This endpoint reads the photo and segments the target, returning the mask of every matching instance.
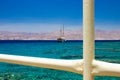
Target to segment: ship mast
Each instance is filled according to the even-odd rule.
[[[60,37],[64,37],[64,23],[63,26],[60,30]]]
[[[62,37],[64,37],[64,23],[63,26],[63,33]]]
[[[60,29],[60,37],[62,37],[62,29]]]

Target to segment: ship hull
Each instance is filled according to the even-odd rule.
[[[57,41],[60,42],[65,42],[65,39],[61,38],[58,38]]]

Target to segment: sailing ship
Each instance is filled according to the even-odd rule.
[[[64,32],[64,24],[62,29],[60,29],[60,37],[57,38],[57,41],[60,42],[64,42],[65,41]]]

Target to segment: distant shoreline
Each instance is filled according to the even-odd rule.
[[[0,40],[0,42],[57,42],[57,40]],[[95,40],[95,42],[120,42],[120,40]],[[83,42],[83,40],[66,40],[66,42]]]

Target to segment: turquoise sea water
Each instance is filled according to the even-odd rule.
[[[19,55],[26,56],[30,56],[47,58],[64,59],[82,59],[83,48],[81,47],[83,46],[82,41],[70,41],[63,43],[59,43],[55,41],[0,41],[0,53],[5,54]],[[75,73],[64,71],[49,69],[41,68],[26,66],[12,64],[4,63],[1,62],[0,65],[0,80],[82,80],[82,75],[77,74]],[[116,63],[120,63],[120,41],[96,41],[96,47],[95,49],[96,59],[105,61],[110,62]],[[95,80],[120,80],[120,77],[95,77]]]

